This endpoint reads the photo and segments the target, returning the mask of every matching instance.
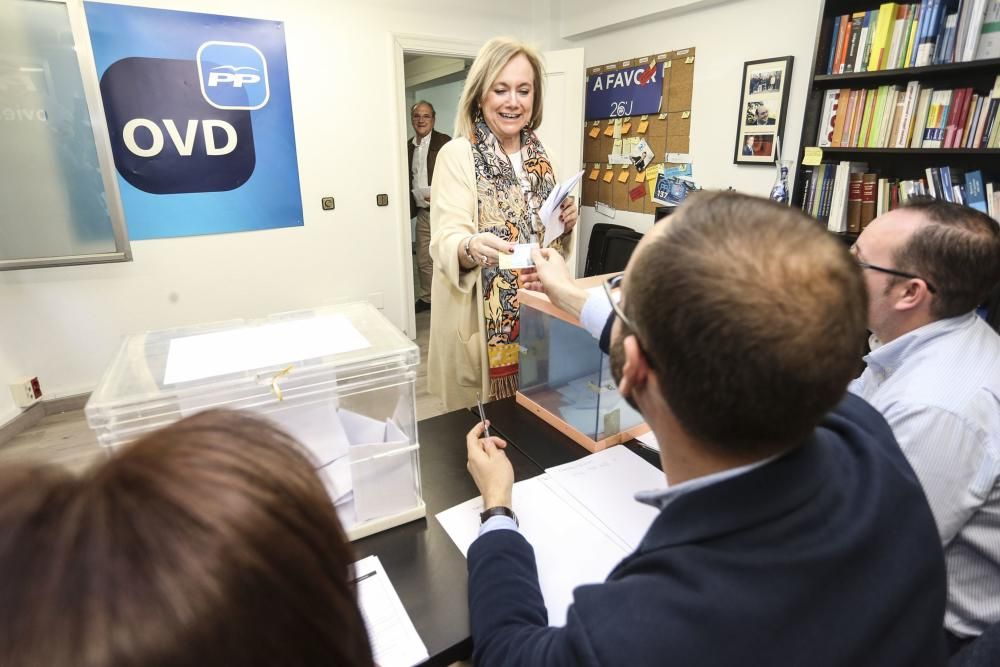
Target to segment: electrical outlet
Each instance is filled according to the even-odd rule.
[[[321,204],[322,210],[335,210],[335,201],[333,197],[323,197],[321,200]]]
[[[30,406],[39,400],[42,396],[42,391],[37,377],[24,377],[19,378],[9,385],[11,393],[16,403],[20,407],[25,408]]]
[[[389,201],[387,194],[378,194],[376,198],[377,206],[382,207],[387,206]]]

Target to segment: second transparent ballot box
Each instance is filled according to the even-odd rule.
[[[640,414],[620,396],[610,370],[610,359],[599,348],[598,342],[569,314],[555,307],[544,294],[521,289],[519,293],[520,305],[520,340],[518,402],[589,450],[596,451],[626,441],[649,430]]]
[[[237,320],[127,336],[84,409],[90,426],[96,431],[99,443],[109,451],[187,416],[213,408],[244,410],[271,420],[299,441],[306,449],[334,503],[349,538],[356,539],[426,515],[421,490],[415,403],[415,380],[420,350],[369,303],[353,303],[282,314],[254,320]]]

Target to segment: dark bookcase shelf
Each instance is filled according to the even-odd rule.
[[[971,87],[981,94],[989,92],[1000,70],[1000,58],[880,71],[826,74],[834,22],[841,15],[880,8],[880,0],[822,0],[822,5],[811,72],[812,76],[807,94],[792,200],[793,205],[801,206],[805,180],[810,169],[800,166],[806,148],[816,146],[817,132],[822,119],[824,94],[831,89],[870,89],[885,85],[904,85],[910,81],[918,81],[921,85],[938,89],[952,89]],[[869,163],[869,171],[878,173],[879,177],[893,179],[923,178],[926,169],[947,166],[961,171],[980,170],[985,180],[993,182],[1000,180],[1000,149],[950,148],[946,149],[823,147],[824,161],[856,161]]]

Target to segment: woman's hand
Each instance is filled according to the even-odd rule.
[[[563,223],[565,228],[565,232],[571,231],[576,224],[578,219],[578,210],[574,197],[567,197],[560,206],[560,219]]]
[[[467,245],[478,267],[494,267],[498,265],[500,254],[513,254],[514,244],[502,239],[490,232],[483,232],[473,236]],[[463,265],[471,268],[471,261],[465,254],[465,242],[460,250],[464,258]]]

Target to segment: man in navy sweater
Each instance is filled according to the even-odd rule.
[[[595,335],[601,332],[599,312],[615,311],[604,331],[620,393],[641,411],[659,440],[668,489],[637,496],[661,510],[637,549],[615,568],[604,583],[577,587],[565,627],[548,627],[531,546],[517,530],[511,503],[512,470],[501,439],[482,436],[482,424],[468,435],[469,468],[487,507],[481,533],[468,552],[470,609],[476,664],[489,665],[935,665],[944,664],[943,616],[946,596],[944,566],[933,517],[918,483],[883,418],[865,402],[844,392],[857,367],[866,325],[866,293],[858,267],[843,246],[797,210],[732,192],[697,195],[642,239],[625,272],[604,294],[589,294],[573,286],[557,254],[536,250],[537,275],[556,304],[576,313]]]

